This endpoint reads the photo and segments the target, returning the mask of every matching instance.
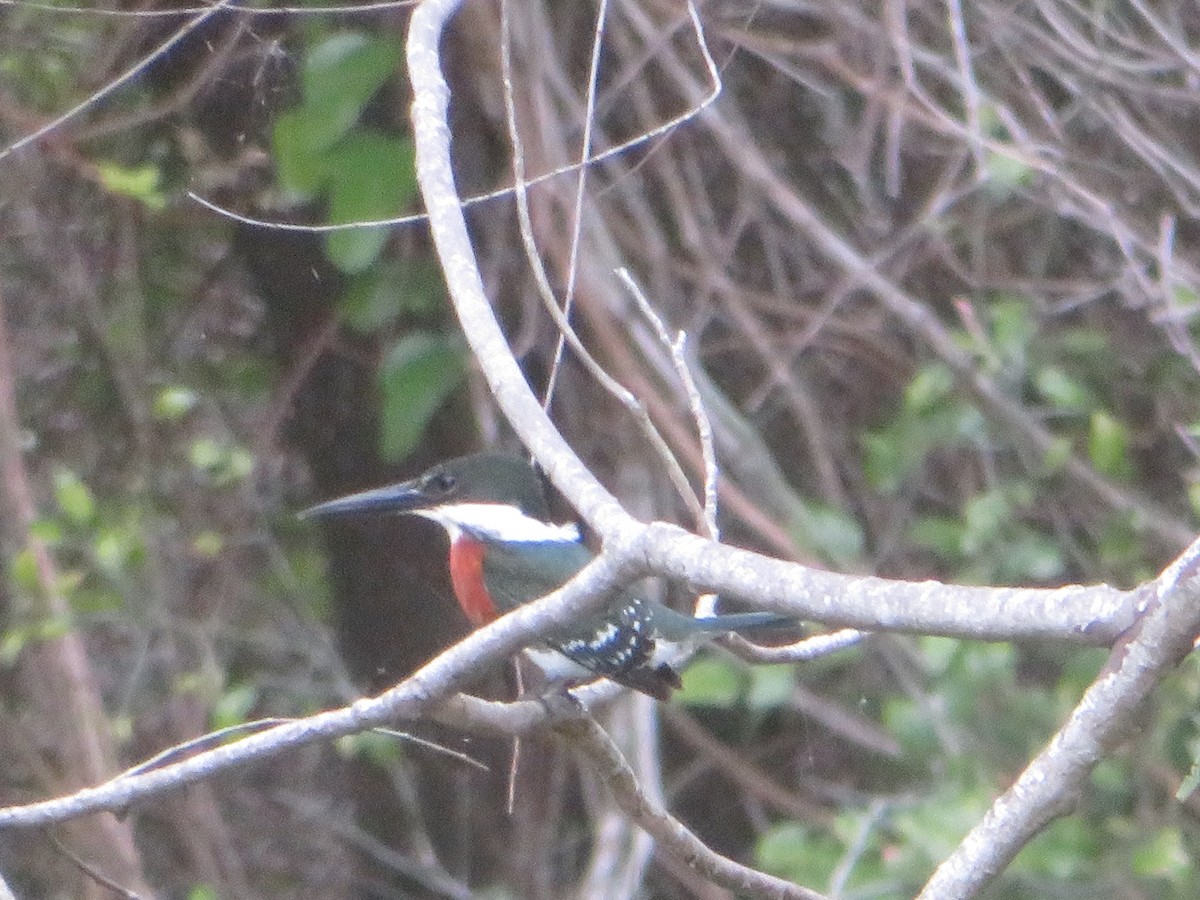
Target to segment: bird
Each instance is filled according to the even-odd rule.
[[[579,525],[552,523],[541,476],[524,457],[500,451],[486,451],[440,462],[411,480],[335,498],[303,510],[301,517],[325,519],[358,515],[416,515],[438,523],[449,536],[448,566],[453,593],[472,626],[480,628],[507,612],[542,597],[562,586],[596,556],[584,543]],[[677,667],[700,646],[723,635],[795,628],[796,620],[765,611],[693,617],[632,591],[617,591],[604,608],[546,636],[525,652],[551,683],[574,684],[606,678],[664,702],[683,684]]]

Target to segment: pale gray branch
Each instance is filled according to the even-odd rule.
[[[285,724],[163,767],[127,775],[58,799],[0,809],[0,829],[39,827],[101,810],[120,812],[136,801],[207,779],[220,772],[277,755],[285,749],[334,738],[403,719],[421,716],[445,702],[442,713],[459,727],[511,731],[545,722],[546,710],[533,703],[518,704],[511,714],[500,715],[499,705],[452,697],[476,673],[529,644],[535,635],[579,619],[617,587],[642,573],[629,564],[619,564],[617,555],[604,555],[592,563],[567,585],[542,600],[521,607],[449,648],[402,682],[374,698],[360,699],[351,705]],[[623,558],[636,559],[636,553],[625,553]]]
[[[939,868],[919,896],[925,900],[948,900],[976,895],[1004,868],[1024,845],[1055,818],[1070,811],[1093,767],[1130,729],[1148,697],[1167,673],[1193,650],[1193,637],[1200,628],[1200,541],[1194,542],[1157,580],[1142,589],[1138,624],[1114,646],[1108,663],[1057,734]]]

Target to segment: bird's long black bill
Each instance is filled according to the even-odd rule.
[[[426,502],[423,494],[407,484],[379,488],[348,495],[321,503],[308,508],[299,513],[300,518],[322,518],[355,515],[371,515],[394,514],[406,512],[421,508]]]

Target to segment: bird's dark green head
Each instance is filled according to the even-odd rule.
[[[412,480],[331,500],[306,509],[301,515],[305,517],[327,517],[357,514],[393,514],[414,513],[462,504],[489,504],[515,506],[528,517],[544,521],[549,516],[541,479],[527,460],[515,455],[499,452],[483,452],[441,462]]]

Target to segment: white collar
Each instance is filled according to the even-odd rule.
[[[544,522],[524,514],[517,506],[495,503],[460,503],[415,510],[416,514],[437,522],[448,531],[452,539],[457,539],[464,531],[482,539],[510,542],[559,543],[580,541],[579,528],[574,524],[558,525]]]

